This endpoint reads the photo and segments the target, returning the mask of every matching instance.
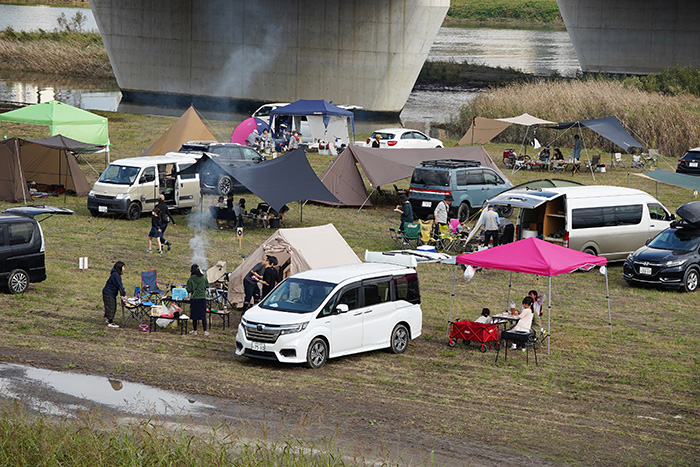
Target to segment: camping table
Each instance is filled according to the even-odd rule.
[[[224,330],[228,327],[230,327],[230,316],[231,312],[228,310],[212,310],[208,307],[207,312],[209,320],[209,328],[213,327],[212,326],[212,316],[215,315],[219,316],[222,320],[222,329]]]
[[[519,317],[504,313],[496,315],[492,316],[492,323],[500,326],[503,325],[501,330],[504,331],[506,330],[506,324],[514,324],[518,322],[520,318]]]
[[[187,334],[189,318],[185,317],[179,317],[177,320],[181,335]],[[162,317],[160,316],[155,316],[149,315],[150,319],[148,333],[156,332],[158,327],[156,321]],[[163,319],[169,319],[173,320],[176,318],[169,318],[163,317]]]
[[[570,168],[572,172],[572,175],[576,173],[580,173],[581,162],[579,161],[563,161],[563,163],[565,167],[564,171],[568,171]]]

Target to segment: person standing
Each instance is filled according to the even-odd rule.
[[[258,303],[260,296],[260,292],[259,283],[263,276],[265,269],[269,266],[267,258],[266,256],[262,261],[256,264],[246,275],[243,280],[244,292],[244,304],[243,306],[245,312],[253,303]]]
[[[484,228],[484,246],[488,247],[492,239],[493,241],[493,246],[498,246],[498,239],[499,217],[495,210],[493,205],[489,205],[488,209],[483,218],[482,225]]]
[[[152,253],[152,240],[156,239],[158,247],[158,253],[162,254],[162,247],[160,239],[161,237],[161,230],[160,211],[157,209],[155,207],[151,213],[152,214],[151,219],[152,225],[148,235],[148,248],[145,253]]]
[[[582,145],[580,138],[580,137],[577,133],[574,137],[574,145],[573,149],[572,156],[575,162],[579,162],[580,161]]]
[[[436,226],[443,225],[447,226],[449,214],[449,211],[453,198],[451,194],[447,194],[442,201],[438,203],[434,211],[434,222]]]
[[[276,267],[278,265],[278,261],[277,257],[270,255],[266,257],[268,265],[265,269],[261,280],[262,288],[261,300],[265,298],[275,287],[279,281],[279,276]]]
[[[237,227],[243,227],[243,218],[246,213],[245,206],[246,199],[240,198],[238,203],[233,205],[233,208],[232,208],[237,220]]]
[[[297,131],[298,130],[294,130],[290,138],[288,147],[290,151],[294,150],[299,148],[299,135]]]
[[[514,236],[514,227],[511,221],[504,217],[499,217],[499,225],[500,233],[499,237],[498,244],[501,245],[513,242]]]
[[[163,194],[161,194],[158,199],[158,203],[155,208],[159,210],[160,224],[160,241],[161,245],[166,246],[169,252],[171,248],[171,242],[164,238],[164,234],[167,228],[170,221],[172,221],[173,225],[176,225],[176,223],[169,211],[169,207],[165,202],[165,198]]]
[[[399,231],[403,232],[404,230],[405,224],[410,223],[414,221],[414,217],[409,199],[405,194],[401,194],[399,198],[399,205],[396,206],[395,211],[401,213],[400,220],[400,224]]]
[[[206,316],[206,292],[209,284],[206,278],[197,264],[191,265],[191,275],[186,284],[186,289],[190,296],[190,318],[192,321],[193,330],[189,333],[197,336],[198,321],[202,320],[204,335],[208,336]]]
[[[371,147],[374,148],[380,148],[380,141],[382,138],[383,137],[379,134],[375,134],[375,137],[371,144]]]
[[[119,293],[122,297],[126,296],[121,277],[125,268],[125,264],[121,261],[117,261],[111,270],[110,275],[102,291],[104,308],[104,317],[107,319],[107,327],[116,328],[120,327],[114,322],[114,318],[116,311],[116,297]]]

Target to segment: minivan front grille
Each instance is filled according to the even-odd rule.
[[[115,196],[103,195],[97,194],[96,193],[95,198],[99,199],[103,199],[110,200],[115,199]]]
[[[258,342],[271,343],[275,343],[280,335],[280,328],[276,326],[261,324],[263,323],[246,322],[244,325],[246,336],[249,340]]]

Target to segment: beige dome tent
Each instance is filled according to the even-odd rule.
[[[250,255],[246,258],[242,264],[231,273],[229,284],[229,301],[233,303],[242,303],[244,297],[243,278],[257,263],[262,261],[266,255],[272,255],[277,257],[280,267],[289,261],[289,265],[283,269],[282,278],[311,269],[360,263],[362,262],[332,224],[312,227],[280,229],[275,232]]]

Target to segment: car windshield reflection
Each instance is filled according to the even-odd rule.
[[[697,249],[700,245],[700,231],[687,232],[681,229],[674,230],[670,229],[662,232],[651,241],[648,246],[656,249],[678,251],[691,251]]]
[[[115,184],[126,184],[131,185],[135,181],[140,169],[136,167],[115,165],[113,164],[107,167],[98,180],[99,182]]]
[[[314,312],[331,292],[334,288],[335,284],[325,282],[292,278],[289,278],[284,281],[268,295],[260,305],[261,308],[302,314]]]

